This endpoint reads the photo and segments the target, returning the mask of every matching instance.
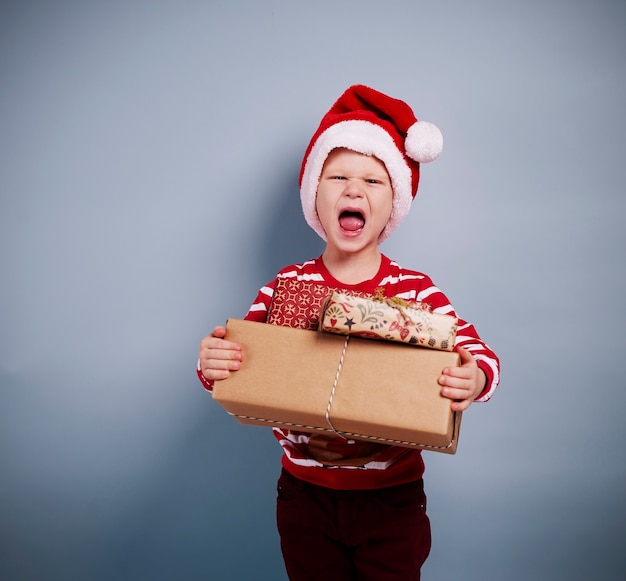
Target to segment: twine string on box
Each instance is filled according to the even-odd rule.
[[[330,393],[326,411],[325,416],[327,422],[331,429],[336,435],[340,437],[345,438],[343,434],[336,430],[331,420],[330,415],[331,406],[338,382],[340,373],[343,365],[344,359],[347,349],[348,344],[350,337],[346,336],[343,348],[337,369],[332,388]]]
[[[326,421],[332,432],[339,437],[346,439],[353,437],[360,439],[380,442],[392,445],[408,446],[417,448],[443,451],[452,447],[458,437],[458,430],[459,428],[457,420],[461,416],[455,412],[453,414],[453,425],[452,436],[449,442],[445,445],[435,445],[375,436],[350,432],[343,432],[336,429],[331,420],[331,409],[339,378],[344,362],[345,356],[350,338],[350,336],[346,335],[343,347],[330,393],[325,414]],[[325,430],[325,428],[320,427],[291,424],[287,422],[275,422],[275,423],[316,430]],[[248,418],[263,421],[267,421],[259,418]]]

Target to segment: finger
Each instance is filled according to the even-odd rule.
[[[218,371],[223,371],[228,370],[231,362],[228,360],[222,359],[200,358],[200,366],[203,372],[209,372],[213,370]]]
[[[241,361],[218,359],[209,359],[207,360],[201,361],[201,369],[203,374],[207,379],[214,380],[226,379],[232,371],[237,371],[241,365]]]
[[[446,398],[456,400],[465,399],[470,395],[470,391],[466,385],[457,385],[453,386],[449,385],[444,385],[441,389],[441,395]]]
[[[202,373],[205,378],[210,381],[218,381],[223,380],[228,378],[230,374],[230,370],[202,369]]]
[[[223,339],[212,336],[214,335],[210,335],[202,339],[200,346],[201,351],[212,350],[216,352],[219,351],[223,351],[242,352],[242,348],[240,344]]]
[[[453,401],[451,404],[451,410],[455,412],[461,412],[466,410],[471,405],[472,401],[471,399],[464,399],[466,400]]]
[[[473,374],[473,370],[469,368],[457,367],[450,367],[443,370],[438,382],[442,385],[447,385],[453,387],[460,387],[466,382],[471,380]]]
[[[201,351],[205,353],[211,353],[214,357],[222,359],[241,359],[243,352],[241,345],[235,343],[222,340],[217,340],[209,339],[201,345]]]
[[[470,390],[470,384],[468,381],[456,378],[446,378],[445,382],[440,381],[441,391],[447,397],[455,398],[466,397]]]
[[[453,412],[462,412],[470,406],[474,399],[471,395],[469,390],[443,387],[441,391],[441,395],[446,398],[452,400],[450,405]]]
[[[219,349],[204,348],[200,350],[199,358],[202,364],[214,364],[218,366],[218,368],[229,368],[233,366],[230,364],[240,364],[243,359],[243,352],[231,349]]]

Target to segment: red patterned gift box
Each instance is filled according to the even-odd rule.
[[[334,292],[343,290],[322,283],[309,281],[302,281],[292,278],[277,278],[272,300],[269,308],[267,322],[274,325],[318,331],[322,307],[326,299]],[[362,297],[371,296],[364,293],[353,293]]]

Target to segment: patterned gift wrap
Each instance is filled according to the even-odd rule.
[[[339,292],[332,292],[323,306],[320,322],[320,330],[333,333],[402,342],[412,345],[446,351],[452,351],[455,342],[458,320],[453,316],[433,313],[425,306],[406,303],[400,299],[378,297],[370,299]]]
[[[292,278],[278,278],[274,290],[268,313],[267,322],[276,325],[317,331],[319,327],[319,322],[323,304],[330,295],[341,290],[318,282],[310,281],[302,281]],[[354,293],[363,297],[372,296],[363,293]]]

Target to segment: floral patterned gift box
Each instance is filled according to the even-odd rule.
[[[408,303],[402,299],[377,296],[370,299],[334,291],[325,301],[320,319],[320,330],[333,333],[402,342],[411,345],[452,352],[455,342],[458,320],[452,316],[431,312],[428,306],[418,303]]]

